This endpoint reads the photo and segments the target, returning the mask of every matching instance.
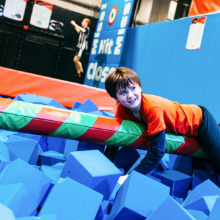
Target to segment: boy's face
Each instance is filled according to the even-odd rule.
[[[138,84],[134,83],[130,83],[128,87],[124,88],[120,88],[116,93],[116,100],[120,102],[123,106],[128,108],[134,112],[138,112],[140,110],[141,102],[141,94],[142,90],[140,86]]]
[[[81,26],[84,28],[86,28],[88,25],[86,21],[84,19],[81,23]]]

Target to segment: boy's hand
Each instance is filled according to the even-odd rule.
[[[122,185],[129,175],[123,175],[125,176],[121,176],[118,181],[119,184]]]
[[[76,23],[75,22],[75,21],[71,20],[73,21],[70,22],[74,27]]]

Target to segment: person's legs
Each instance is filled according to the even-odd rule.
[[[79,63],[79,59],[81,59],[76,55],[75,55],[73,60],[75,64],[77,74],[80,74],[80,67],[78,63]]]
[[[205,108],[201,106],[198,106],[202,109],[203,115],[201,123],[199,127],[198,135],[196,138],[200,144],[207,152],[209,154],[210,158],[216,166],[220,173],[220,128],[211,113]]]
[[[79,77],[81,77],[81,75],[83,72],[82,64],[81,64],[80,60],[83,50],[82,49],[78,49],[80,50],[76,53],[78,54],[74,56],[74,61],[76,68],[78,76]]]

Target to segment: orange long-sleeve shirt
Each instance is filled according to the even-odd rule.
[[[181,104],[155,95],[144,94],[142,95],[140,113],[141,122],[145,123],[147,126],[148,135],[152,136],[165,129],[167,133],[168,132],[180,134],[188,136],[197,136],[198,132],[198,128],[200,123],[202,119],[202,112],[200,108],[196,105]],[[119,103],[117,107],[115,117],[118,118],[132,121],[136,122],[140,122],[134,115],[130,109],[123,106]]]

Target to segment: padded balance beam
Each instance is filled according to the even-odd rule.
[[[111,118],[88,114],[75,111],[66,110],[18,101],[8,99],[0,98],[0,127],[7,130],[23,132],[48,136],[65,138],[70,139],[74,139],[99,143],[106,145],[112,145],[122,147],[128,147],[140,149],[147,149],[150,145],[145,125],[141,123],[137,123],[125,120]],[[170,153],[201,158],[208,158],[206,153],[199,145],[195,138],[168,133],[166,135],[166,153]]]

